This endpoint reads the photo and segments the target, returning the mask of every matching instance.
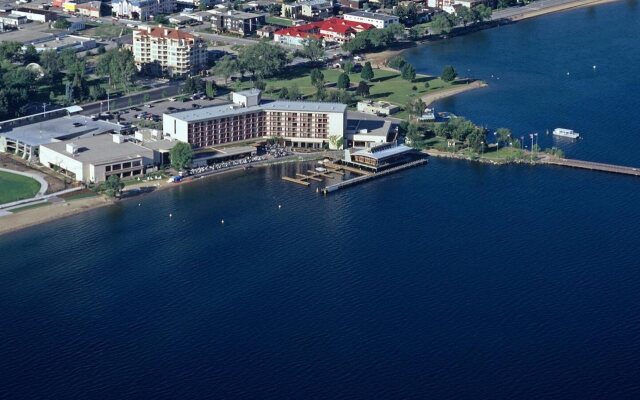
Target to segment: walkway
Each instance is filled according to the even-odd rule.
[[[0,168],[0,171],[11,173],[27,177],[34,179],[39,182],[41,186],[38,192],[35,197],[39,197],[45,194],[48,188],[48,184],[41,174],[32,173],[28,172],[12,170],[10,169]]]
[[[0,207],[0,211],[5,210],[9,210],[16,207],[20,206],[24,206],[28,205],[32,203],[39,202],[58,196],[68,193],[80,190],[83,190],[83,187],[72,187],[74,188],[67,189],[57,192],[46,195],[42,195],[34,197],[29,199],[25,199],[9,203],[1,204]]]

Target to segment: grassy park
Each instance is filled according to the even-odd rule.
[[[33,197],[37,194],[40,189],[40,183],[31,178],[11,173],[0,171],[0,204],[16,201]]]
[[[132,30],[119,25],[101,24],[89,29],[88,29],[83,32],[83,35],[90,37],[95,37],[104,40],[108,40],[112,38],[120,37],[131,33]]]
[[[427,94],[452,87],[456,83],[446,82],[437,77],[429,77],[419,74],[413,82],[402,79],[399,72],[373,68],[374,78],[369,82],[370,88],[369,99],[389,102],[404,107],[410,99],[423,96]],[[290,88],[296,86],[303,95],[310,98],[315,94],[316,88],[312,85],[310,77],[311,68],[304,68],[299,67],[288,72],[285,76],[264,80],[267,85],[265,93],[275,97],[282,87]],[[323,68],[322,72],[328,89],[334,87],[343,69]],[[349,76],[353,91],[361,80],[360,73],[351,73]],[[248,79],[239,84],[241,89],[246,89],[251,87],[253,83]],[[425,88],[425,82],[429,82],[429,87]]]

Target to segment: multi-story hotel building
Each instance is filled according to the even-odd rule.
[[[343,18],[348,21],[351,21],[369,24],[379,29],[387,28],[389,25],[399,23],[399,17],[385,14],[381,13],[375,13],[364,11],[358,11],[350,13],[344,14]]]
[[[174,12],[176,8],[176,0],[112,0],[112,15],[116,17],[122,17],[135,20],[146,21],[159,14],[170,14]]]
[[[233,94],[234,104],[199,109],[171,114],[163,114],[163,133],[175,139],[192,144],[195,148],[212,146],[265,137],[278,137],[284,139],[287,146],[311,148],[321,148],[326,144],[332,145],[332,138],[344,138],[346,122],[346,105],[338,103],[292,101],[277,101],[260,104],[260,90],[253,90]]]
[[[195,73],[206,67],[207,55],[206,43],[200,37],[175,29],[160,27],[145,27],[135,30],[133,34],[133,51],[134,59],[138,69],[154,75],[163,75],[176,76]]]

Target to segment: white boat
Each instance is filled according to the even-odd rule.
[[[327,169],[326,168],[318,167],[314,169],[316,170],[315,171],[322,173],[327,171]]]
[[[420,121],[434,121],[436,120],[435,111],[433,108],[425,108],[425,109],[422,114],[419,118]]]
[[[573,139],[577,139],[579,137],[579,133],[576,132],[570,129],[561,128],[557,128],[553,130],[553,135],[556,136],[564,137]]]

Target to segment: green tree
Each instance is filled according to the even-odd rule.
[[[150,96],[147,92],[143,97],[143,101],[144,103],[148,103],[150,100]]]
[[[356,94],[363,97],[368,97],[370,93],[370,89],[368,84],[364,81],[360,81],[356,89]]]
[[[22,59],[23,57],[23,61],[25,64],[34,63],[38,63],[40,59],[40,57],[35,47],[31,44],[30,44],[28,45],[27,45],[23,52]]]
[[[337,88],[342,89],[348,89],[350,86],[350,81],[349,77],[347,73],[343,73],[338,77],[337,84]]]
[[[431,33],[435,35],[439,35],[443,33],[448,34],[452,29],[455,25],[455,23],[449,15],[445,13],[442,13],[437,15],[433,18],[429,29]]]
[[[413,98],[415,99],[410,99],[407,103],[405,107],[406,110],[410,116],[418,117],[422,115],[426,106],[425,102],[420,98]]]
[[[215,98],[216,94],[216,87],[214,82],[212,81],[207,81],[206,84],[206,90],[205,88],[206,96],[210,99],[211,99]]]
[[[324,85],[317,85],[316,88],[315,99],[318,101],[322,101],[325,99],[326,95],[326,89]]]
[[[343,65],[343,69],[344,73],[349,74],[353,71],[354,65],[354,63],[350,61],[345,61]]]
[[[90,96],[92,100],[97,100],[102,99],[106,97],[106,91],[102,86],[98,85],[93,85],[89,87],[89,96]]]
[[[193,158],[193,151],[189,143],[179,142],[170,150],[169,154],[171,165],[174,169],[178,171],[182,171],[190,165]]]
[[[241,48],[238,57],[238,61],[241,67],[252,74],[254,78],[263,79],[271,77],[279,74],[283,71],[289,60],[288,53],[282,47],[266,42],[260,42],[254,45],[245,46]]]
[[[372,68],[371,63],[367,61],[364,66],[361,72],[361,78],[365,80],[366,81],[371,81],[374,77],[374,72]]]
[[[0,60],[7,60],[11,62],[19,61],[19,59],[22,53],[22,43],[18,42],[9,41],[5,42],[0,42]]]
[[[68,29],[71,25],[71,23],[65,18],[59,18],[53,23],[52,27],[55,29]]]
[[[212,70],[213,74],[219,76],[223,77],[226,85],[227,85],[228,80],[234,73],[238,71],[239,67],[237,60],[228,55],[225,55],[217,62]]]
[[[289,88],[288,93],[288,99],[294,101],[299,100],[302,98],[302,94],[296,84],[294,84]]]
[[[279,92],[278,94],[278,98],[281,99],[288,99],[289,97],[289,93],[287,87],[282,87]]]
[[[320,69],[316,68],[314,68],[310,73],[310,77],[312,85],[317,87],[318,86],[324,86],[324,75]]]
[[[406,64],[406,60],[403,57],[399,56],[396,56],[392,57],[388,60],[387,65],[391,68],[398,70],[402,70],[400,69]]]
[[[498,128],[496,131],[496,138],[497,148],[499,148],[500,144],[502,144],[510,142],[511,136],[512,135],[511,131],[507,128]]]
[[[416,73],[415,69],[411,64],[407,63],[402,67],[401,72],[401,77],[405,80],[412,82],[415,78],[416,77]]]
[[[424,83],[424,87],[427,91],[430,87],[430,85],[429,81],[425,81]]]
[[[325,54],[325,50],[321,40],[311,37],[303,40],[302,45],[302,49],[300,52],[301,56],[308,59],[314,63],[324,58]]]
[[[55,75],[59,72],[61,67],[61,63],[56,50],[46,50],[39,54],[39,63],[49,76],[51,77]]]
[[[475,19],[480,22],[486,21],[491,19],[492,13],[492,9],[486,5],[484,4],[480,4],[473,8],[473,11],[475,15]]]
[[[415,148],[420,149],[424,147],[424,138],[422,133],[420,130],[418,124],[410,123],[407,128],[406,138],[408,142],[411,146]]]
[[[473,11],[469,8],[465,7],[460,7],[456,12],[456,16],[462,21],[464,27],[468,24],[471,24],[475,22],[476,16]]]
[[[104,184],[105,192],[109,197],[118,197],[124,187],[124,183],[122,183],[120,177],[117,175],[112,175],[107,178]]]
[[[451,82],[456,79],[457,75],[457,73],[453,67],[454,66],[448,65],[446,66],[445,66],[441,75],[441,79],[446,82]]]

